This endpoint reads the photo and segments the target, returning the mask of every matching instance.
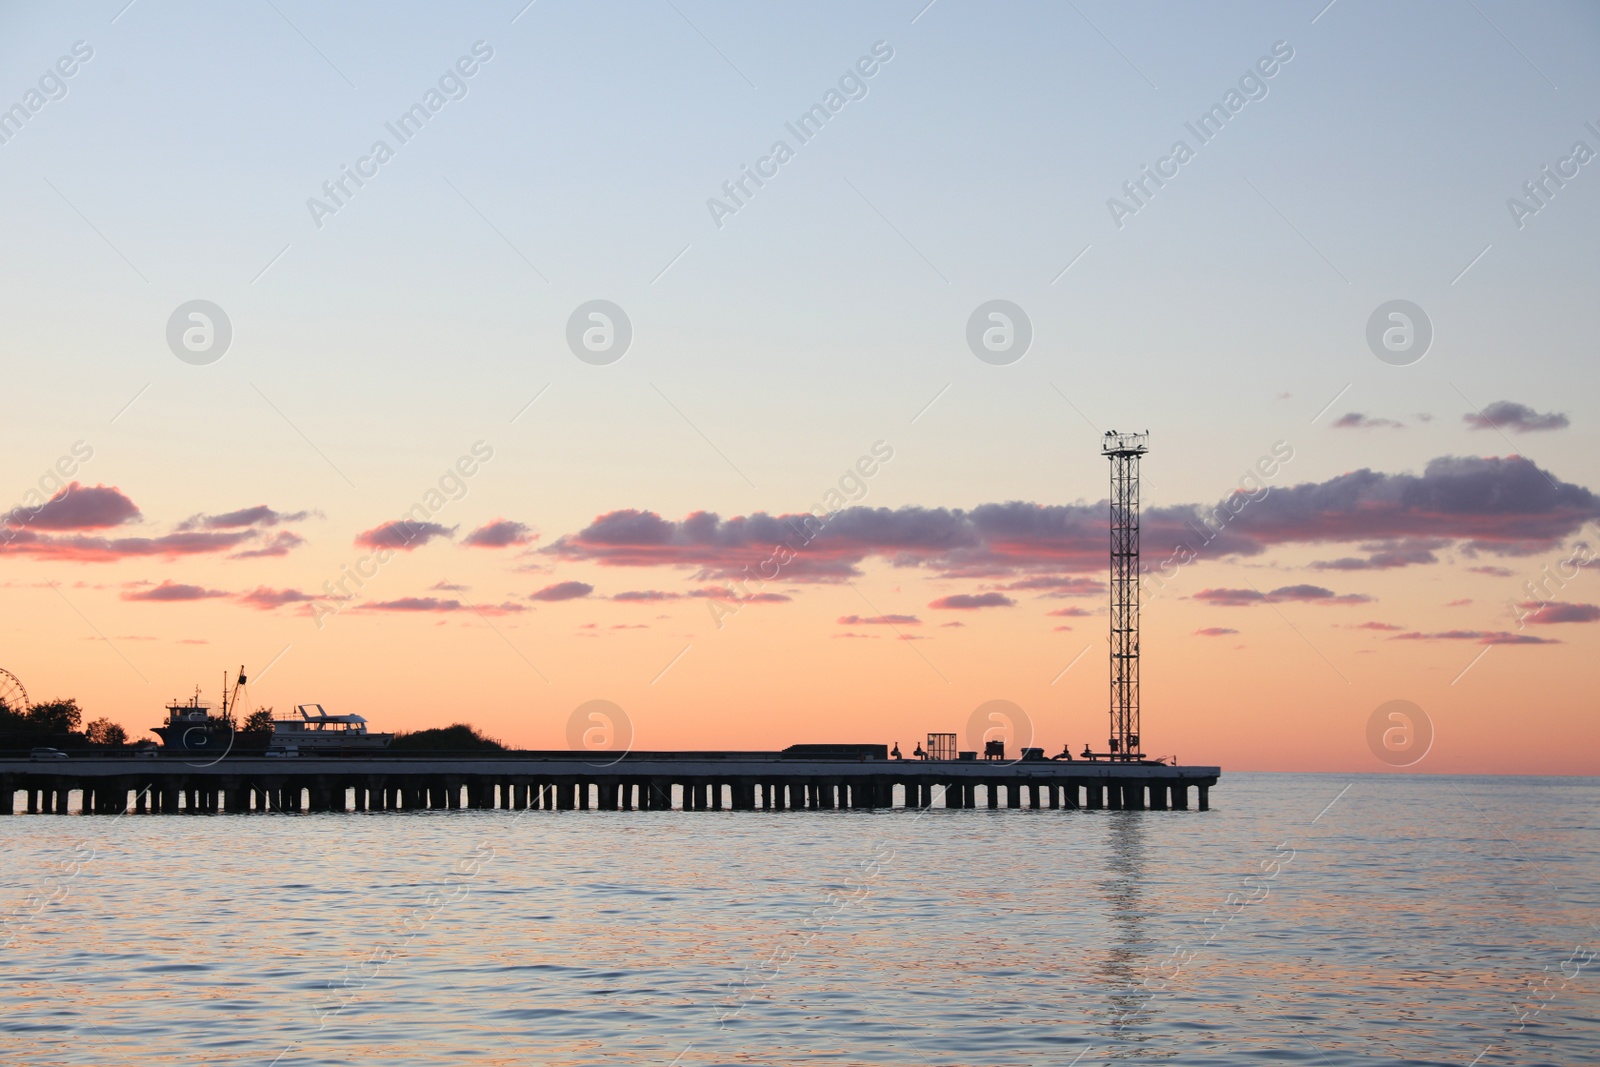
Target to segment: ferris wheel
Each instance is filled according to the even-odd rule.
[[[18,678],[7,670],[0,668],[0,704],[19,714],[26,712],[30,704],[26,689]]]

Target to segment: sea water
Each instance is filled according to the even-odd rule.
[[[0,817],[1,1062],[8,1064],[386,1064],[1085,1065],[1144,1059],[1180,1064],[1575,1064],[1600,1062],[1600,782],[1590,778],[1224,774],[1208,812],[970,810],[779,812],[441,812],[242,816]]]

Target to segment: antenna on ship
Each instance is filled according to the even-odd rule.
[[[1148,449],[1148,433],[1119,433],[1110,430],[1103,436],[1102,453],[1111,461],[1110,528],[1110,759],[1128,761],[1142,758],[1140,739],[1139,639],[1140,516],[1139,459]]]

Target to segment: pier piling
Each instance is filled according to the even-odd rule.
[[[538,811],[828,811],[869,812],[885,809],[974,809],[981,803],[989,810],[1209,811],[1209,788],[1219,780],[1219,768],[1094,761],[1026,760],[1008,764],[846,759],[791,759],[778,753],[630,754],[599,769],[576,754],[513,754],[475,758],[378,757],[275,759],[234,757],[201,767],[167,758],[74,757],[67,763],[0,758],[0,813],[114,815],[123,813],[152,814],[345,813],[473,810]]]

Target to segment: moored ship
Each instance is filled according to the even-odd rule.
[[[223,696],[220,714],[212,714],[212,703],[201,699],[199,687],[189,700],[181,702],[175,697],[166,707],[168,715],[164,723],[151,729],[161,740],[163,749],[190,752],[224,752],[231,747],[236,731],[233,712],[242,696],[246,678],[242,666],[230,691],[224,673]]]
[[[364,716],[356,714],[336,715],[328,713],[321,704],[303,704],[296,707],[298,715],[274,720],[269,752],[290,755],[310,753],[339,754],[350,752],[370,752],[386,748],[395,736],[390,733],[370,733]]]

